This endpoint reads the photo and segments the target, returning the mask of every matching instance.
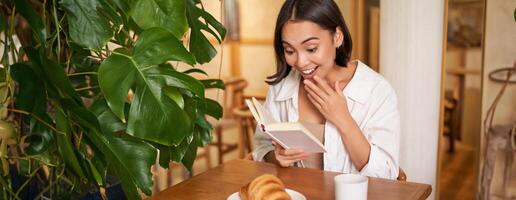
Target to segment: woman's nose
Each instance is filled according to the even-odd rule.
[[[296,65],[301,68],[303,68],[307,65],[309,64],[309,60],[306,54],[302,53],[298,53],[297,56]]]

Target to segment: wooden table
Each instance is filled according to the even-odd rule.
[[[327,172],[319,170],[296,168],[284,168],[278,167],[272,164],[262,163],[246,160],[233,160],[189,179],[165,190],[151,197],[152,200],[178,199],[192,200],[219,199],[223,200],[259,175],[266,173],[273,174],[277,176],[285,183],[286,187],[300,192],[306,196],[308,200],[317,199],[335,199],[334,184],[334,177],[341,173]],[[368,199],[396,200],[409,199],[413,199],[420,200],[425,199],[431,194],[431,185],[375,178],[369,178],[368,193]]]

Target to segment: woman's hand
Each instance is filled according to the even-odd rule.
[[[343,95],[341,89],[339,88],[338,81],[335,82],[333,88],[330,87],[327,82],[323,80],[318,76],[314,76],[315,82],[308,80],[304,80],[304,87],[307,92],[308,98],[311,102],[327,120],[336,125],[338,124],[342,124],[352,118],[348,110],[346,98]]]
[[[294,163],[301,160],[306,159],[307,155],[302,149],[288,149],[288,150],[283,148],[278,144],[274,141],[272,141],[273,146],[274,144],[275,149],[274,151],[275,157],[281,167],[288,167],[293,166]]]

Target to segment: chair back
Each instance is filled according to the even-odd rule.
[[[222,105],[223,107],[223,118],[233,118],[233,110],[238,107],[244,105],[244,89],[247,87],[248,83],[245,79],[239,77],[237,78],[233,78],[226,80],[225,81],[225,87]]]

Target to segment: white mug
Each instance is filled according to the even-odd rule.
[[[341,174],[334,177],[335,185],[335,200],[367,200],[368,180],[367,176],[364,176],[356,174]]]

